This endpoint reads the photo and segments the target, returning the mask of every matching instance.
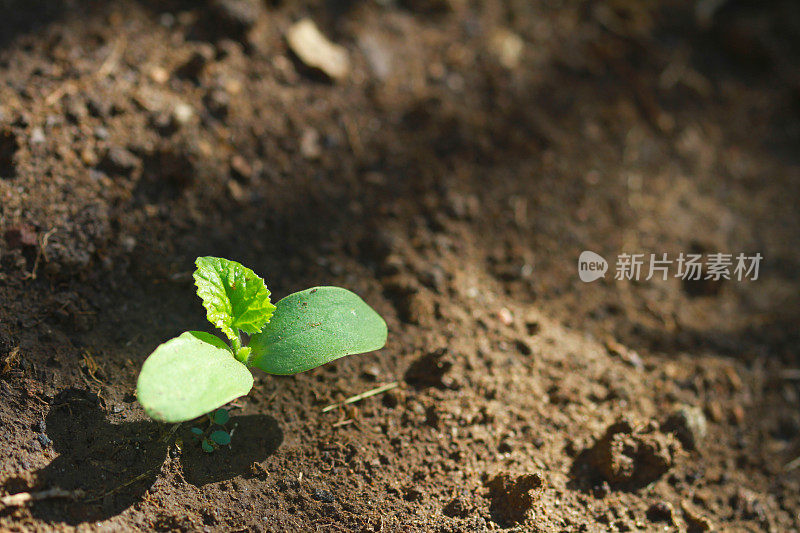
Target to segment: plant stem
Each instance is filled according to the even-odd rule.
[[[242,346],[241,343],[241,339],[240,339],[238,330],[236,330],[236,334],[234,338],[231,342],[234,353],[238,353]]]
[[[240,355],[242,350],[241,334],[238,328],[234,328],[235,335],[231,343],[235,358],[241,362],[245,363],[246,355]]]

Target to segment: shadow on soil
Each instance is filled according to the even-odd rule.
[[[235,429],[232,448],[218,449],[212,456],[206,453],[192,440],[187,425],[174,435],[169,435],[169,427],[152,422],[136,422],[113,424],[107,421],[102,407],[103,401],[92,393],[77,389],[67,389],[55,397],[43,433],[51,440],[58,457],[36,473],[37,483],[31,490],[43,490],[54,487],[70,490],[83,490],[87,493],[83,500],[46,500],[32,506],[32,515],[49,522],[61,522],[76,525],[82,522],[102,520],[120,513],[140,500],[155,481],[165,462],[179,457],[184,477],[188,482],[198,486],[230,479],[238,476],[253,477],[252,465],[265,459],[277,450],[283,439],[282,431],[274,418],[264,415],[234,416],[227,426]],[[170,446],[179,435],[183,440],[182,452]],[[12,481],[6,488],[15,492],[20,489]]]

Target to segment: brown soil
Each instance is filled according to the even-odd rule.
[[[708,20],[697,19],[692,1],[509,2],[453,0],[266,2],[260,0],[55,2],[6,0],[0,21],[0,481],[3,494],[59,488],[84,491],[76,500],[50,498],[0,510],[0,529],[122,531],[478,531],[509,528],[531,531],[670,530],[791,531],[800,527],[800,439],[797,273],[800,269],[800,10],[793,0],[766,3],[729,0]],[[233,446],[209,456],[192,443],[185,426],[174,433],[146,418],[133,396],[138,368],[155,346],[185,330],[207,327],[189,275],[198,254],[231,257],[263,274],[276,297],[317,284],[343,285],[359,293],[388,320],[390,335],[386,348],[291,377],[257,376],[253,393],[235,402]],[[759,252],[765,257],[758,281],[683,284],[678,280],[580,282],[576,257],[587,248],[612,259],[620,253]],[[305,66],[286,48],[285,31],[305,15],[348,51],[353,70],[336,83]],[[332,412],[320,412],[331,403],[398,379],[399,388]],[[521,37],[524,47],[516,64],[512,46]]]

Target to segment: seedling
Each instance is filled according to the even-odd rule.
[[[385,345],[387,334],[386,322],[357,295],[343,288],[326,286],[311,288],[290,295],[272,305],[265,282],[251,270],[234,261],[212,257],[201,257],[196,260],[195,283],[209,321],[224,333],[229,342],[207,332],[189,331],[160,345],[144,362],[137,383],[137,398],[147,414],[157,421],[175,423],[190,420],[215,410],[236,398],[248,394],[253,385],[252,366],[270,374],[287,375],[303,372],[344,356],[377,350]],[[212,451],[216,446],[230,443],[230,433],[223,430],[211,432],[200,430],[200,435],[192,430],[202,441],[203,450]],[[211,423],[223,426],[227,421],[228,411],[218,410],[210,417]],[[243,345],[243,334],[250,335],[249,344]]]
[[[228,431],[225,427],[230,418],[229,412],[225,408],[221,408],[207,415],[208,427],[204,430],[196,426],[190,427],[190,432],[195,439],[200,442],[203,450],[209,453],[213,452],[217,447],[230,444],[233,430]]]

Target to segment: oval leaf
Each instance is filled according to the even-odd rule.
[[[192,419],[209,412],[236,398],[247,394],[253,386],[253,376],[243,364],[233,358],[230,350],[208,342],[210,335],[199,332],[187,332],[157,347],[144,363],[137,382],[137,398],[147,414],[155,420],[173,423]]]
[[[220,445],[226,445],[230,444],[231,440],[230,434],[222,430],[218,430],[211,433],[210,438],[216,443]]]
[[[230,418],[229,412],[225,409],[218,409],[213,416],[213,422],[219,425],[223,425],[227,423]]]
[[[272,374],[287,375],[302,372],[347,355],[373,351],[384,347],[387,337],[387,327],[385,321],[357,295],[345,289],[337,287],[316,287],[289,295],[278,302],[271,322],[267,324],[262,332],[251,337],[249,346],[253,349],[248,363]]]

